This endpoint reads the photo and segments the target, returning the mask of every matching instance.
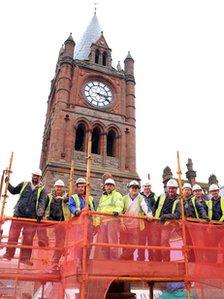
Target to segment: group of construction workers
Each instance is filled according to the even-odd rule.
[[[66,193],[65,183],[60,179],[55,182],[51,193],[47,194],[41,179],[43,173],[38,169],[32,173],[31,182],[23,182],[14,188],[10,183],[8,177],[4,180],[8,185],[8,189],[11,194],[20,194],[14,210],[13,216],[18,218],[35,219],[37,223],[27,221],[21,222],[12,220],[9,232],[8,246],[3,256],[4,259],[10,260],[14,257],[16,248],[11,245],[17,245],[20,234],[22,233],[22,246],[19,259],[21,263],[32,266],[31,258],[33,241],[36,233],[38,237],[38,243],[40,247],[48,246],[48,239],[47,230],[38,224],[43,219],[57,221],[64,221],[72,217],[79,217],[87,209],[98,212],[91,217],[90,239],[93,240],[94,236],[97,243],[111,244],[111,246],[96,246],[94,255],[99,258],[112,259],[134,259],[134,255],[137,245],[160,246],[169,246],[172,231],[167,224],[171,220],[181,218],[181,206],[178,191],[178,182],[174,179],[170,179],[167,183],[165,191],[162,195],[156,196],[152,190],[150,181],[146,180],[142,185],[134,179],[128,185],[127,194],[123,196],[116,188],[116,183],[112,177],[107,178],[103,185],[103,193],[98,202],[97,208],[93,197],[86,198],[86,179],[78,178],[75,183],[75,193],[70,196]],[[219,187],[213,183],[208,189],[211,195],[209,200],[204,200],[204,193],[200,185],[196,184],[192,186],[188,183],[184,183],[182,189],[185,217],[209,220],[224,221],[224,199],[219,194]],[[138,260],[170,261],[170,250],[147,250],[139,248],[137,256]],[[66,232],[55,227],[55,247],[63,248],[65,240]],[[57,267],[63,251],[55,248],[52,259],[53,266]],[[118,248],[117,244],[125,244],[122,250]]]

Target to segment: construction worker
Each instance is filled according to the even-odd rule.
[[[209,192],[211,195],[212,196],[210,200],[206,200],[205,202],[207,207],[206,207],[208,214],[209,219],[217,221],[222,222],[224,221],[224,198],[221,197],[219,193],[219,189],[218,185],[214,184],[211,184],[209,188]]]
[[[195,218],[199,219],[200,218],[207,220],[209,220],[206,209],[206,205],[204,200],[203,197],[203,191],[200,185],[196,184],[195,184],[192,189],[193,193],[193,196],[187,200],[185,206],[186,216],[188,217]]]
[[[223,222],[224,220],[224,198],[221,197],[218,185],[214,184],[212,184],[209,188],[209,192],[212,196],[210,200],[205,201],[209,219],[214,221]],[[207,246],[216,247],[223,247],[223,229],[219,227],[221,226],[216,225],[211,227],[208,235],[206,240]],[[214,263],[218,262],[217,261],[218,251],[208,250],[206,253],[206,258],[209,262]],[[223,258],[224,256],[223,251],[219,251],[222,255]]]
[[[47,207],[45,213],[45,218],[48,220],[60,221],[64,221],[68,219],[70,214],[67,204],[68,200],[68,196],[65,190],[65,185],[63,181],[59,179],[54,183],[54,187],[52,192],[47,195]],[[54,225],[49,227],[49,232],[53,228],[55,236],[55,247],[61,248],[54,251],[52,259],[52,270],[59,270],[59,261],[62,254],[65,241],[66,232],[64,226],[59,224]],[[48,238],[47,234],[46,227],[38,229],[39,244],[41,241],[47,245],[48,243]]]
[[[19,198],[15,207],[13,217],[19,217],[23,218],[36,219],[39,223],[44,215],[46,204],[46,193],[43,185],[41,179],[42,173],[40,169],[38,169],[32,172],[32,178],[30,182],[23,182],[18,185],[14,188],[9,182],[8,189],[11,194],[19,194]],[[36,227],[35,223],[22,221],[21,222],[12,220],[9,233],[8,244],[17,244],[21,232],[22,230],[22,245],[26,245],[32,246],[34,236],[36,232]],[[32,252],[32,249],[28,248],[21,248],[20,255],[20,262],[31,266],[34,264],[30,260]],[[7,247],[6,252],[2,257],[11,260],[14,256],[16,247]],[[10,179],[6,176],[6,182]]]
[[[192,203],[192,195],[193,197],[192,191],[192,187],[190,183],[184,183],[184,184],[182,187],[182,192],[184,208],[185,216],[190,217],[191,217],[192,213],[194,210]],[[186,243],[191,246],[193,245],[191,234],[187,226],[186,231]],[[195,257],[194,250],[191,248],[189,248],[188,253],[188,261],[192,261],[191,262],[195,261]],[[198,203],[197,205],[198,209],[200,209],[200,205],[198,208]]]
[[[130,216],[139,216],[146,215],[152,218],[152,213],[148,211],[148,207],[143,197],[140,193],[140,184],[134,180],[129,183],[129,193],[123,197],[124,205],[123,214]],[[144,221],[135,218],[127,217],[121,219],[120,243],[125,244],[139,244],[139,231],[144,230]],[[123,248],[123,253],[120,258],[123,259],[133,259],[133,254],[136,248]]]
[[[87,204],[85,195],[86,189],[86,180],[83,178],[78,178],[76,181],[75,185],[76,187],[76,193],[72,195],[69,199],[68,207],[70,211],[73,216],[79,216],[84,208],[86,208]],[[88,200],[88,208],[93,211],[95,210],[95,206],[93,200],[94,199],[90,196]]]
[[[182,185],[182,190],[183,198],[185,202],[189,200],[192,196],[192,187],[190,183],[184,183],[183,187]]]
[[[97,242],[100,243],[118,244],[119,237],[118,233],[119,229],[119,220],[115,218],[121,214],[124,208],[124,204],[122,195],[115,189],[115,181],[111,178],[105,179],[104,188],[105,190],[99,201],[99,206],[98,204],[97,212],[108,213],[111,215],[105,216],[101,216],[95,217],[94,223],[95,227],[94,232],[98,234]],[[118,249],[113,247],[110,248],[106,247],[101,248],[97,247],[96,256],[101,257],[101,252],[104,259],[118,259]]]
[[[150,180],[145,180],[147,181],[144,181],[142,186],[143,190],[141,194],[143,197],[148,209],[147,213],[151,215],[152,217],[152,211],[154,206],[157,199],[157,197],[154,192],[152,192],[151,188],[151,184]],[[153,222],[145,222],[145,228],[139,232],[139,244],[142,245],[151,245],[150,242],[152,233],[151,231],[153,226]],[[148,259],[150,260],[152,259],[153,251],[149,249],[150,250],[144,250],[138,249],[138,260],[145,260],[145,252],[149,253],[148,254]]]
[[[71,213],[74,217],[78,217],[87,207],[91,211],[95,211],[95,207],[92,196],[89,196],[88,201],[87,203],[86,194],[86,180],[83,178],[78,178],[75,183],[76,191],[76,193],[72,195],[69,199],[68,207]],[[82,219],[79,220],[81,221],[76,221],[76,224],[74,228],[76,230],[75,233],[77,240],[82,240],[83,238],[83,227],[84,227]],[[77,261],[78,267],[82,265],[82,252],[83,254],[82,248],[77,245],[75,252],[77,256]],[[93,237],[93,232],[92,217],[91,217],[89,222],[88,223],[88,241],[92,243]],[[87,254],[89,257],[92,248],[88,248]]]
[[[199,184],[195,184],[192,189],[193,193],[193,197],[191,199],[188,203],[188,207],[185,206],[187,216],[190,217],[194,218],[199,219],[201,218],[206,220],[209,221],[209,218],[207,214],[203,191],[200,185]],[[205,262],[207,259],[206,255],[207,255],[205,250],[198,250],[197,248],[198,247],[205,246],[205,240],[204,236],[206,233],[206,227],[201,224],[197,224],[199,225],[195,226],[193,231],[189,230],[189,234],[191,238],[193,245],[197,247],[192,250],[194,250],[194,254],[196,262]]]
[[[167,183],[167,192],[159,196],[154,206],[153,211],[153,216],[158,219],[163,223],[167,220],[176,219],[180,219],[179,203],[177,191],[178,187],[177,181],[174,179],[170,179]],[[171,229],[171,226],[166,224],[161,226],[157,222],[157,228],[155,225],[152,237],[152,243],[156,245],[165,246],[170,247],[169,242],[173,229]],[[168,261],[170,260],[170,252],[167,250],[161,250],[163,251],[156,250],[153,256],[153,260],[157,260]]]

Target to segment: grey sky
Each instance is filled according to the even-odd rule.
[[[209,175],[214,172],[218,177],[220,184],[224,184],[223,164],[224,160],[222,137],[223,132],[224,64],[224,1],[189,0],[121,1],[104,0],[99,2],[97,14],[106,39],[112,50],[113,63],[116,67],[118,59],[123,63],[129,49],[135,62],[137,123],[137,162],[139,175],[144,179],[150,171],[154,188],[157,193],[162,190],[161,177],[163,167],[169,165],[176,173],[176,149],[180,151],[183,172],[186,172],[187,157],[192,157],[199,180],[206,181]],[[73,0],[49,1],[8,0],[1,3],[0,31],[1,41],[0,53],[1,111],[0,124],[1,130],[0,171],[7,165],[11,150],[15,152],[12,182],[16,184],[25,179],[29,179],[31,170],[39,165],[39,161],[46,108],[46,103],[50,88],[50,81],[53,77],[59,49],[71,31],[74,39],[77,42],[93,16],[93,1],[82,0],[78,2]]]

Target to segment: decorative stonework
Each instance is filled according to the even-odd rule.
[[[106,160],[106,167],[110,168],[119,169],[120,165],[119,160],[117,158],[113,157],[107,157]]]
[[[112,67],[110,67],[109,60],[106,66],[101,65],[94,60],[74,60],[73,57],[75,44],[68,48],[64,47],[63,57],[59,57],[57,70],[52,82],[47,111],[40,166],[43,171],[47,189],[51,189],[56,179],[60,178],[67,182],[69,176],[71,160],[74,159],[75,169],[75,177],[86,176],[86,165],[87,147],[89,136],[93,135],[93,131],[96,127],[99,128],[99,143],[93,145],[93,151],[101,154],[92,154],[91,173],[91,178],[92,192],[94,196],[99,197],[101,193],[102,175],[107,171],[112,173],[117,183],[118,188],[125,194],[127,192],[126,185],[133,179],[139,179],[136,170],[136,142],[135,103],[134,60],[128,56],[125,60],[124,70],[118,71]],[[85,84],[89,79],[103,82],[110,87],[113,97],[113,104],[107,106],[102,109],[90,106],[85,102],[83,91]],[[74,151],[76,143],[76,136],[80,140],[84,140],[76,149],[80,149],[85,151]],[[83,133],[77,129],[81,122],[84,126]],[[110,130],[116,133],[113,135],[109,135]],[[110,58],[109,51],[108,58]]]

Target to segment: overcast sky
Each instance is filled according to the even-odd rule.
[[[183,0],[127,1],[104,0],[98,2],[97,15],[107,41],[112,50],[113,65],[119,60],[123,63],[129,49],[135,61],[137,128],[137,166],[139,175],[144,179],[150,171],[154,190],[158,193],[162,191],[161,177],[163,168],[168,164],[176,174],[176,149],[180,151],[182,170],[185,174],[187,158],[192,157],[199,181],[206,181],[211,173],[215,173],[219,179],[220,185],[224,184],[224,164],[223,133],[224,123],[223,110],[224,88],[224,0],[217,1]],[[72,0],[54,1],[7,0],[0,3],[0,36],[1,40],[0,55],[0,85],[1,107],[0,126],[1,130],[0,167],[1,171],[7,166],[11,150],[15,152],[12,181],[15,184],[30,178],[30,172],[39,166],[39,162],[46,109],[46,104],[50,88],[50,81],[53,77],[59,49],[71,31],[74,39],[77,42],[93,16],[94,10],[94,1],[83,0],[79,1]]]

